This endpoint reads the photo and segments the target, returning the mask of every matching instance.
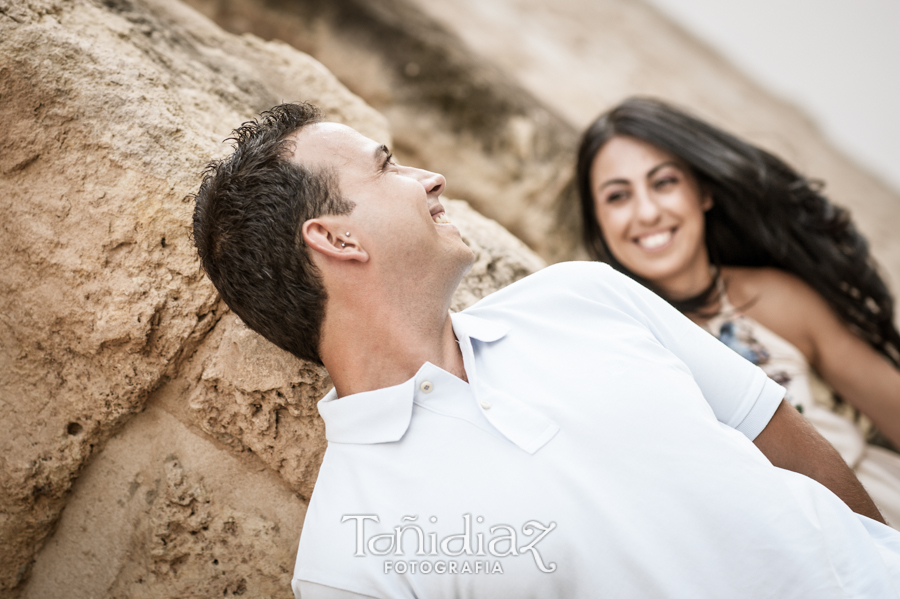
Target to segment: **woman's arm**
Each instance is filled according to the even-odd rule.
[[[813,337],[815,352],[810,363],[841,397],[868,417],[873,423],[896,447],[900,448],[900,372],[884,357],[847,327],[828,306],[823,305]]]
[[[786,273],[771,269],[740,269],[735,279],[737,295],[746,301],[758,296],[758,301],[746,310],[747,314],[797,346],[820,375],[842,398],[872,420],[874,424],[895,446],[900,447],[900,372],[883,356],[849,329],[817,292],[799,279]]]

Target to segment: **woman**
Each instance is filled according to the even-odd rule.
[[[897,369],[900,336],[893,323],[893,301],[869,256],[866,240],[855,230],[846,211],[829,203],[817,184],[802,177],[780,159],[662,102],[633,97],[601,116],[584,134],[578,157],[578,180],[587,250],[596,257],[652,289],[788,388],[788,398],[844,456],[893,527],[900,527],[900,455],[865,442],[873,424],[894,447],[900,447],[900,373]],[[851,407],[835,401],[829,386]]]

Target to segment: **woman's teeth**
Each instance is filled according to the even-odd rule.
[[[433,216],[434,222],[438,224],[450,224],[450,220],[447,217],[445,211]]]
[[[672,231],[666,231],[650,235],[639,237],[637,241],[640,246],[646,249],[656,249],[668,243],[672,236]]]

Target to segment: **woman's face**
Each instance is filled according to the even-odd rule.
[[[709,283],[709,261],[704,240],[704,212],[713,205],[710,195],[702,190],[686,164],[675,156],[639,139],[625,136],[616,136],[606,143],[594,159],[590,174],[597,218],[610,251],[619,262],[634,273],[648,280],[669,296],[678,299],[700,293]]]

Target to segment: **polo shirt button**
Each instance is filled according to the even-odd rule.
[[[420,388],[423,393],[430,393],[433,389],[433,384],[429,381],[424,381],[420,384]]]
[[[488,401],[482,400],[479,403],[481,407],[485,410],[489,410],[491,408],[491,404]]]

